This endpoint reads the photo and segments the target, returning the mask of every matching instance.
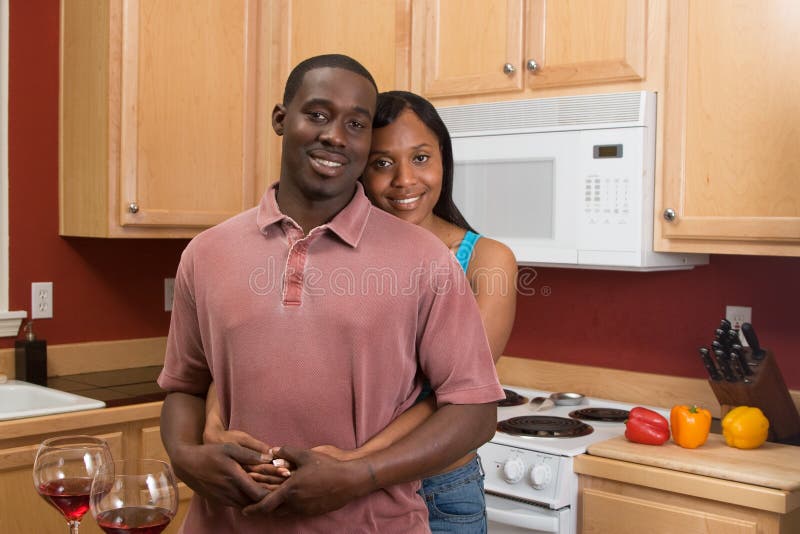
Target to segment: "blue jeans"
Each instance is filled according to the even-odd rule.
[[[455,533],[460,534],[487,534],[487,524],[483,482],[484,476],[478,457],[459,468],[423,480],[419,493],[425,501],[428,508],[430,528],[433,534]]]

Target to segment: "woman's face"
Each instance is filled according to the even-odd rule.
[[[372,143],[369,157],[363,180],[367,196],[377,207],[413,224],[425,225],[433,220],[433,208],[440,197],[443,172],[441,154],[438,138],[418,117],[413,111],[405,109],[391,124],[373,131]]]

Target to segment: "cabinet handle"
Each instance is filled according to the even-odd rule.
[[[537,71],[539,67],[538,63],[533,59],[529,59],[526,64],[526,66],[527,70],[533,73]]]
[[[138,212],[139,211],[139,207],[137,203],[135,202],[130,202],[128,206],[128,210],[129,212],[134,214]]]
[[[510,63],[506,63],[503,67],[503,72],[509,76],[514,74],[516,70],[514,66]]]
[[[675,210],[671,208],[667,208],[663,213],[663,216],[665,220],[670,222],[674,221],[677,217]]]

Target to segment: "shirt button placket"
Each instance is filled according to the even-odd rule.
[[[291,243],[287,262],[287,266],[284,278],[284,292],[283,305],[296,306],[302,304],[302,298],[304,275],[308,246],[315,236],[308,236]]]

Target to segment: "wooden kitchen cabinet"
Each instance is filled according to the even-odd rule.
[[[413,0],[412,89],[430,98],[491,93],[514,92],[544,88],[641,80],[645,77],[647,18],[647,0]]]
[[[189,237],[253,205],[267,182],[265,143],[270,119],[266,107],[268,39],[266,33],[267,0],[61,0],[60,152],[59,156],[60,230],[61,235],[101,237]]]
[[[664,119],[665,123],[662,203],[656,203],[656,249],[669,251],[800,256],[800,136],[796,135],[800,120],[800,69],[800,36],[796,29],[800,19],[800,3],[793,0],[770,0],[753,9],[753,2],[722,0],[676,0],[669,3],[668,46]]]
[[[636,534],[644,532],[655,534],[672,534],[678,532],[688,534],[792,534],[800,531],[800,511],[797,492],[792,493],[756,486],[581,454],[575,461],[575,470],[579,475],[579,532],[583,534]]]

